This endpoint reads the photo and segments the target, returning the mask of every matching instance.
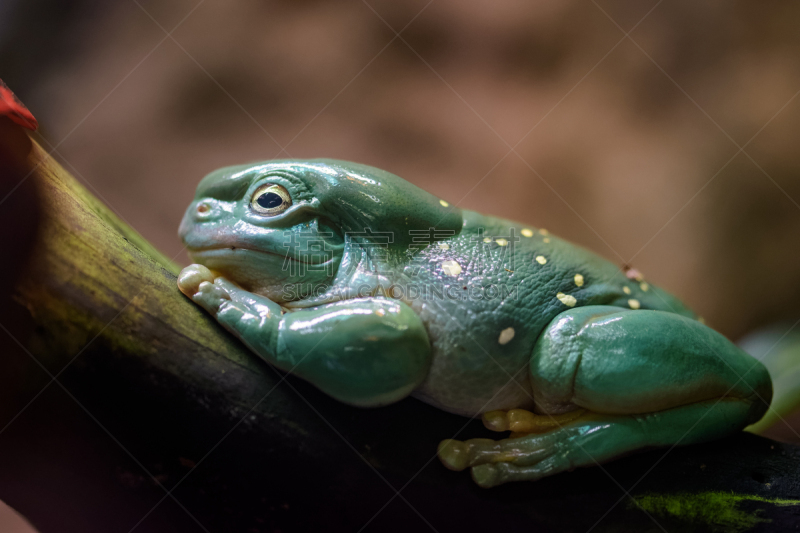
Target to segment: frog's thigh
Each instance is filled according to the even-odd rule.
[[[531,364],[531,378],[538,408],[549,413],[582,407],[590,412],[549,432],[495,441],[476,439],[464,442],[442,441],[439,454],[444,464],[455,471],[472,466],[473,477],[480,486],[489,487],[516,480],[532,480],[581,466],[592,466],[645,447],[687,444],[709,440],[737,431],[758,419],[766,409],[771,396],[771,383],[764,367],[720,335],[694,321],[675,315],[654,311],[635,311],[603,306],[575,309],[554,319],[536,346]]]
[[[752,416],[759,419],[771,397],[771,383],[765,367],[718,333],[694,320],[676,314],[646,310],[627,310],[606,306],[592,306],[561,313],[549,326],[535,347],[530,368],[530,376],[537,407],[546,412],[556,412],[576,406],[598,413],[615,414],[647,413],[721,397],[749,400],[760,400]]]

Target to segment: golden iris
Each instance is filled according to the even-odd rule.
[[[266,216],[274,216],[281,213],[287,209],[292,205],[292,201],[288,191],[280,185],[276,184],[264,184],[257,189],[252,196],[251,203],[251,207],[256,213]]]

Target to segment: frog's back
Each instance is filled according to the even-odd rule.
[[[415,297],[406,299],[427,325],[433,348],[433,362],[428,378],[416,395],[426,401],[447,410],[472,416],[489,410],[533,407],[527,367],[534,345],[545,327],[561,312],[577,307],[591,305],[610,305],[626,308],[659,310],[694,316],[677,298],[649,284],[637,271],[621,268],[586,250],[549,234],[546,230],[534,228],[506,220],[464,211],[464,228],[458,236],[439,241],[419,252],[404,272],[406,283],[416,289]]]

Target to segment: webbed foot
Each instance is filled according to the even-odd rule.
[[[458,471],[470,467],[473,479],[479,486],[486,488],[517,480],[536,480],[551,474],[571,469],[575,466],[570,461],[571,442],[580,435],[580,428],[565,428],[556,432],[541,435],[531,434],[526,436],[493,441],[489,439],[471,439],[466,441],[446,440],[439,444],[439,458],[447,468]]]
[[[448,439],[439,443],[438,456],[447,469],[458,471],[471,467],[473,480],[480,486],[489,488],[509,481],[525,479],[534,480],[572,467],[564,453],[558,454],[579,431],[579,427],[565,427],[587,413],[582,409],[557,415],[538,415],[524,409],[515,409],[508,411],[492,411],[484,414],[482,418],[485,426],[492,431],[513,431],[508,439],[496,440],[479,438],[462,441]]]
[[[496,441],[488,439],[473,439],[465,441],[445,440],[440,443],[438,455],[445,466],[452,470],[472,469],[472,477],[479,486],[488,488],[512,481],[534,480],[578,467],[598,465],[641,448],[702,442],[740,430],[747,422],[754,403],[731,398],[717,398],[651,413],[618,415],[587,412],[558,428],[542,434],[532,433]]]
[[[183,269],[177,279],[178,286],[182,293],[211,313],[217,313],[225,302],[236,300],[251,300],[257,297],[247,298],[247,294],[231,282],[219,276],[205,266],[198,264],[193,264]]]

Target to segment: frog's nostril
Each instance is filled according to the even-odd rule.
[[[198,204],[196,210],[197,208],[197,213],[201,215],[207,214],[211,209],[211,208],[207,203],[203,202],[199,204]]]

